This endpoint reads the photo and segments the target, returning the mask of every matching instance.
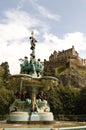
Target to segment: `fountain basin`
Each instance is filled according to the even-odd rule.
[[[24,123],[22,122],[26,123],[24,122],[29,123],[32,121],[35,123],[35,120],[37,122],[41,121],[39,122],[43,121],[48,122],[46,121],[50,122],[48,121],[53,122],[54,120],[54,118],[52,112],[44,112],[40,113],[36,112],[32,112],[30,116],[30,113],[26,112],[12,112],[9,116],[7,120],[8,123]]]
[[[14,75],[13,74],[12,79],[15,80],[15,84],[18,80],[20,82],[17,84],[21,84],[19,86],[20,94],[24,92],[22,91],[29,91],[30,96],[31,97],[27,99],[25,98],[24,100],[20,99],[15,99],[14,103],[10,106],[10,112],[7,122],[14,123],[18,123],[16,122],[20,123],[23,122],[30,123],[31,121],[34,122],[52,122],[54,121],[54,117],[52,112],[50,112],[50,108],[46,99],[42,99],[41,98],[40,96],[37,100],[37,94],[38,94],[40,90],[44,90],[48,91],[50,88],[50,87],[54,86],[53,87],[57,86],[58,82],[58,79],[54,77],[50,76],[45,76],[37,78],[33,78],[31,75],[25,74],[16,74],[18,75]],[[43,95],[41,96],[44,98]]]
[[[17,80],[18,79],[23,82],[23,86],[25,86],[29,88],[30,88],[34,87],[38,89],[38,88],[49,89],[50,89],[50,87],[59,85],[58,84],[58,79],[54,77],[50,76],[45,76],[37,78],[33,78],[31,75],[25,74],[18,74],[14,75],[11,77]]]

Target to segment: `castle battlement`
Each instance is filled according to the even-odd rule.
[[[59,52],[54,51],[53,54],[50,55],[49,60],[56,60],[56,59],[64,57],[65,59],[65,57],[69,57],[73,56],[78,57],[78,55],[77,50],[76,52],[74,46],[72,46],[72,48],[66,50],[58,51]]]
[[[50,72],[54,70],[56,70],[54,69],[60,66],[64,66],[68,67],[75,66],[81,68],[86,68],[86,59],[84,59],[80,58],[78,53],[75,49],[73,45],[72,48],[70,48],[66,50],[58,51],[59,52],[55,51],[50,55],[49,60],[50,61],[46,61],[45,59],[44,64],[45,72],[49,71],[47,72],[51,71]]]

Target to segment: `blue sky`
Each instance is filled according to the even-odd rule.
[[[41,60],[48,59],[50,55],[54,50],[58,51],[65,50],[71,48],[73,44],[75,48],[81,58],[86,58],[86,24],[86,0],[0,0],[0,53],[1,57],[0,59],[0,63],[7,61],[9,61],[8,62],[10,66],[10,70],[12,74],[17,73],[19,73],[20,65],[20,64],[18,60],[19,58],[23,58],[25,56],[29,56],[31,52],[30,48],[29,37],[33,29],[34,35],[38,42],[36,45],[36,59],[41,58]]]

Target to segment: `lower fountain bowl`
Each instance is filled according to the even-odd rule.
[[[33,122],[33,124],[37,123],[42,124],[40,123],[46,124],[44,123],[48,124],[46,123],[50,124],[48,123],[54,123],[54,117],[52,112],[40,112],[42,113],[34,112],[30,113],[26,112],[12,112],[9,116],[7,120],[7,123],[22,123],[26,124],[24,123],[28,124],[32,124]]]

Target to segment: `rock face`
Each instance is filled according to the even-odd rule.
[[[82,74],[79,73],[78,70],[70,68],[71,69],[68,69],[64,72],[58,76],[60,82],[65,88],[66,86],[79,88],[86,87],[86,76]]]

